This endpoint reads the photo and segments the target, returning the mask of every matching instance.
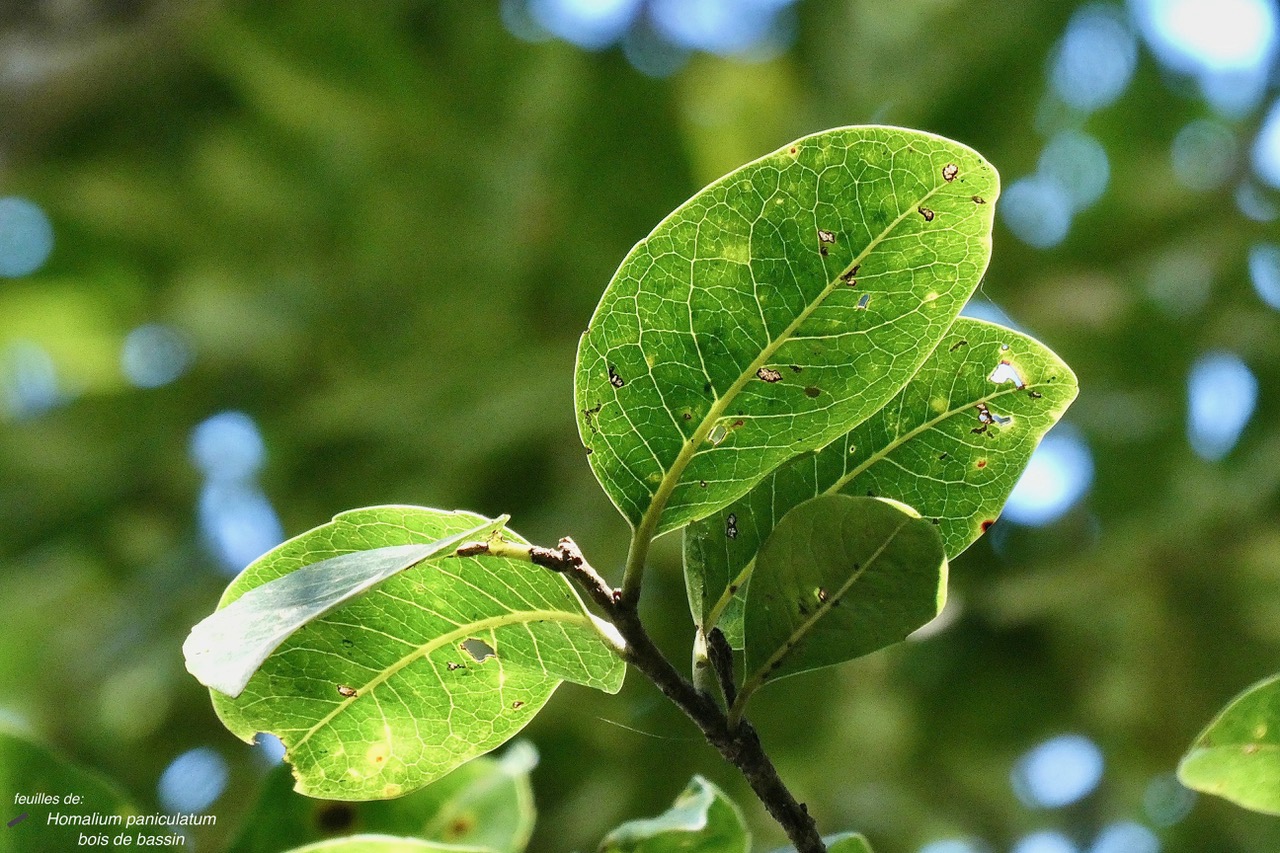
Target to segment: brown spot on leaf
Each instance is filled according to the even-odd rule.
[[[448,671],[455,671],[459,669],[465,668],[465,665],[460,663],[454,662],[447,662],[446,666]]]
[[[949,163],[942,168],[942,176],[946,182],[951,182],[958,176],[958,166],[953,163]]]
[[[932,222],[935,217],[935,212],[929,208],[921,206],[918,209],[919,214],[923,217],[926,222]]]
[[[447,836],[450,840],[459,838],[471,832],[476,827],[476,820],[473,816],[467,815],[457,815],[450,823],[447,830]]]
[[[337,685],[337,692],[345,698],[351,698],[357,696],[357,690],[346,685]]]
[[[804,389],[805,395],[810,398],[816,398],[820,396],[821,390],[814,386],[809,386]]]
[[[981,522],[981,528],[984,533],[994,524],[994,519],[988,519]]]
[[[977,469],[982,469],[986,467],[988,463],[986,459],[979,459],[976,464]]]
[[[975,195],[970,198],[976,204],[981,205],[986,203],[985,199],[977,195]]]
[[[1034,399],[1041,399],[1043,396],[1043,394],[1039,392],[1034,390],[1028,389],[1028,396]]]
[[[836,236],[834,232],[822,229],[818,229],[817,233],[820,242],[824,244],[835,244],[836,240]]]
[[[793,155],[797,154],[798,150],[798,148],[794,146],[790,148],[789,153]]]
[[[782,377],[781,373],[777,370],[766,367],[760,367],[756,373],[757,377],[761,380],[767,383],[774,383],[779,381]]]
[[[517,710],[521,708],[525,704],[524,701],[518,700],[513,701],[511,706],[513,710]]]

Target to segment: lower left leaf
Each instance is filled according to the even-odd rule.
[[[519,560],[485,555],[459,558],[450,550],[387,577],[367,592],[310,621],[282,641],[254,673],[237,698],[212,690],[214,709],[231,732],[251,743],[258,732],[271,732],[284,743],[301,793],[322,798],[361,800],[396,797],[422,787],[470,759],[503,744],[527,724],[564,679],[613,693],[620,689],[625,670],[569,583],[561,576]],[[248,592],[305,567],[351,553],[436,542],[485,526],[488,520],[474,514],[389,505],[351,511],[276,548],[248,567],[225,591],[220,609]]]

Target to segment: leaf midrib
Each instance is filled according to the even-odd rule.
[[[553,610],[527,610],[507,613],[468,623],[419,645],[357,689],[355,695],[345,698],[331,711],[315,724],[297,741],[289,747],[297,749],[360,699],[401,671],[417,659],[423,658],[440,648],[475,633],[511,625],[541,621],[553,621],[589,625],[589,619],[585,614]]]
[[[986,404],[1019,391],[1049,386],[1050,383],[1027,383],[1021,388],[1003,389],[995,393],[984,396],[947,411],[909,431],[870,456],[862,463],[840,477],[828,488],[816,493],[814,497],[839,493],[842,488],[873,465],[881,461],[911,440],[941,423],[980,404]],[[709,631],[716,625],[734,595],[728,592],[729,588],[740,589],[753,572],[756,560],[754,555],[730,582],[708,614],[704,630]]]
[[[867,244],[865,248],[844,267],[784,330],[766,346],[722,396],[718,396],[694,432],[684,443],[679,453],[655,490],[649,506],[636,529],[635,539],[646,543],[655,536],[663,510],[686,468],[734,399],[783,344],[787,342],[816,309],[842,284],[841,276],[858,266],[907,218],[934,195],[945,187],[945,183],[936,186],[903,211]]]

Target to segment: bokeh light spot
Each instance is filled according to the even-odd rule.
[[[1110,179],[1110,165],[1105,149],[1099,141],[1090,135],[1077,131],[1063,131],[1054,136],[1045,147],[1038,161],[1039,175],[1057,182],[1069,198],[1075,211],[1081,210],[1095,204],[1104,193]]]
[[[1191,122],[1179,131],[1173,141],[1171,151],[1172,167],[1175,178],[1184,186],[1192,190],[1203,191],[1213,189],[1223,185],[1233,175],[1239,154],[1236,137],[1229,127],[1219,121],[1204,119]]]
[[[226,480],[241,480],[254,476],[265,461],[266,449],[262,437],[252,418],[239,411],[227,411],[209,417],[193,430],[190,442],[191,458],[198,469],[211,479]]]
[[[1248,264],[1251,280],[1255,291],[1265,304],[1274,309],[1280,310],[1280,245],[1269,243],[1255,244],[1249,251]]]
[[[1273,188],[1280,188],[1280,100],[1271,108],[1256,138],[1252,152],[1254,170],[1260,179]]]
[[[928,843],[919,849],[918,853],[985,853],[989,850],[988,846],[980,842],[968,839],[946,839]]]
[[[1089,738],[1075,734],[1068,734],[1052,738],[1036,746],[1025,754],[1015,763],[1011,776],[1014,792],[1023,803],[1031,807],[1046,808],[1059,808],[1078,801],[1093,791],[1103,776],[1104,762],[1101,750]]]
[[[1083,112],[1091,112],[1113,103],[1127,88],[1132,78],[1137,58],[1136,38],[1118,9],[1111,6],[1091,5],[1081,9],[1073,15],[1052,59],[1049,75],[1052,89],[1061,101]]]
[[[528,0],[528,11],[533,21],[552,34],[589,50],[598,50],[617,42],[631,25],[640,7],[640,0]]]
[[[1078,853],[1078,848],[1062,833],[1055,831],[1039,831],[1020,838],[1013,846],[1012,853]]]
[[[255,736],[255,744],[262,759],[270,766],[279,765],[284,759],[286,748],[282,741],[275,734],[260,732]]]
[[[1066,237],[1071,226],[1073,204],[1070,196],[1058,181],[1039,175],[1017,179],[1002,195],[1000,210],[1004,223],[1019,240],[1037,249],[1047,249],[1060,244]]]
[[[45,263],[52,251],[54,243],[53,229],[43,210],[33,202],[19,197],[0,198],[0,277],[21,277],[35,272]]]
[[[1042,526],[1057,520],[1085,495],[1092,483],[1094,471],[1092,455],[1086,441],[1070,424],[1058,423],[1045,437],[1033,454],[1005,506],[1002,517],[1026,526]]]
[[[661,33],[673,42],[686,47],[719,54],[742,54],[769,42],[776,34],[780,10],[792,4],[795,0],[654,0],[651,9],[654,24]]]
[[[1208,353],[1199,358],[1192,367],[1188,379],[1188,417],[1187,426],[1188,438],[1194,451],[1207,461],[1217,461],[1226,456],[1237,443],[1255,408],[1258,390],[1257,379],[1245,363],[1233,353],[1218,351]]]
[[[162,808],[171,813],[190,813],[204,811],[218,799],[225,789],[229,774],[225,760],[211,748],[201,747],[180,754],[163,772],[158,782],[157,791],[158,800]]]
[[[1143,808],[1150,822],[1159,827],[1167,827],[1175,825],[1188,815],[1196,800],[1196,793],[1181,784],[1172,772],[1154,776],[1148,784],[1143,797]]]
[[[35,417],[48,411],[63,401],[59,390],[56,367],[49,353],[40,345],[30,341],[14,341],[0,355],[0,402],[6,414],[15,419]]]
[[[1132,4],[1144,34],[1161,61],[1178,71],[1198,75],[1205,72],[1250,70],[1266,64],[1274,51],[1276,36],[1276,10],[1271,0],[1135,0]]]
[[[1089,853],[1159,853],[1161,844],[1155,834],[1149,829],[1135,822],[1124,821],[1108,825],[1103,829],[1089,849]]]
[[[225,570],[232,575],[238,573],[264,553],[282,542],[285,538],[282,526],[269,500],[259,487],[252,483],[221,480],[210,480],[205,483],[199,499],[198,514],[201,530],[209,546]]]
[[[125,375],[132,384],[141,388],[156,388],[174,381],[186,372],[192,361],[192,350],[185,337],[170,327],[158,324],[147,324],[136,328],[127,335],[121,353],[121,366]]]

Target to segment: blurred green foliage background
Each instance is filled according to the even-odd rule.
[[[29,200],[47,215],[55,242],[47,263],[0,281],[0,715],[114,779],[148,810],[176,802],[158,781],[179,755],[212,778],[217,827],[195,837],[199,850],[221,849],[255,801],[271,761],[222,729],[202,688],[184,672],[179,644],[252,554],[354,506],[399,502],[503,514],[535,542],[572,534],[599,568],[620,568],[628,529],[591,477],[574,426],[570,383],[577,339],[618,261],[663,216],[708,181],[807,132],[844,124],[883,122],[937,131],[979,149],[1005,177],[993,262],[979,296],[1056,349],[1078,373],[1082,391],[1020,524],[1007,518],[952,566],[953,619],[928,638],[761,692],[754,718],[783,773],[826,831],[860,829],[885,853],[913,853],[948,838],[973,844],[932,851],[1277,851],[1280,821],[1179,792],[1170,775],[1189,741],[1232,694],[1280,667],[1280,256],[1276,223],[1280,113],[1275,113],[1276,3],[1212,3],[1201,58],[1160,41],[1152,19],[1196,0],[1119,5],[981,0],[745,0],[708,30],[662,30],[663,1],[576,4],[631,11],[595,36],[554,11],[575,3],[81,0],[6,4],[0,15],[0,196]],[[590,849],[613,824],[663,809],[698,771],[741,799],[762,850],[783,840],[743,783],[652,688],[633,675],[618,700],[568,685],[526,732],[539,748],[535,850]],[[1070,779],[1096,750],[1103,762],[1098,786],[1058,809],[1028,793],[1028,749],[1068,732],[1087,746],[1049,776]],[[687,661],[690,629],[675,537],[657,547],[644,607],[673,658]],[[1130,822],[1127,846],[1100,846],[1116,822]],[[753,9],[766,17],[760,33],[737,33]],[[26,206],[0,215],[0,231],[31,213]],[[1224,19],[1236,41],[1211,38]],[[1250,66],[1239,45],[1263,45]]]

